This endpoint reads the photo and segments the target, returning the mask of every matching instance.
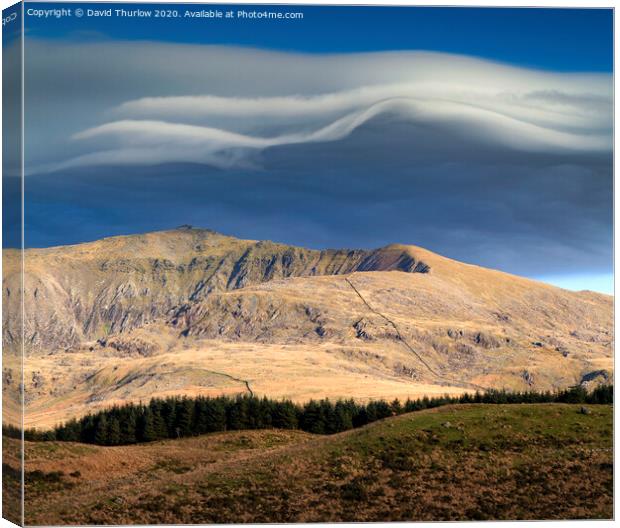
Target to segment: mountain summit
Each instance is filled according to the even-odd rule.
[[[312,250],[266,241],[242,240],[207,230],[183,226],[174,230],[108,238],[78,245],[25,250],[26,423],[44,426],[112,404],[174,394],[231,394],[243,392],[302,400],[324,397],[390,398],[494,388],[547,390],[581,383],[590,384],[612,379],[612,297],[590,292],[571,292],[535,281],[451,260],[418,247],[394,244],[375,250]],[[18,351],[20,253],[8,250],[4,259],[4,341],[6,348]],[[8,366],[3,373],[11,385],[19,377]]]

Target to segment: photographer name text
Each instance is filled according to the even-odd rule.
[[[110,17],[127,18],[184,18],[207,19],[255,19],[278,20],[298,20],[303,19],[304,13],[298,12],[236,9],[227,10],[211,9],[190,10],[168,9],[138,9],[130,10],[119,8],[97,9],[84,9],[78,8],[45,9],[29,8],[25,11],[27,16],[48,19],[69,17],[84,18]]]

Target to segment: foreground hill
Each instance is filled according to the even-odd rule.
[[[320,397],[401,398],[493,388],[550,390],[580,383],[589,384],[612,380],[612,297],[590,292],[571,292],[523,278],[455,261],[414,246],[393,245],[375,250],[310,250],[273,243],[241,240],[205,230],[182,228],[170,231],[114,238],[74,246],[28,250],[25,255],[26,359],[26,425],[44,427],[113,404],[175,394],[204,395],[247,393],[305,401]],[[18,312],[18,254],[6,256],[4,287],[4,343],[14,348]],[[10,366],[4,370],[5,394],[16,393],[16,374]]]
[[[361,429],[326,437],[293,431],[242,431],[125,447],[100,447],[80,444],[47,442],[26,444],[26,524],[87,524],[384,521],[442,520],[611,518],[613,499],[612,406],[589,406],[589,414],[581,414],[577,405],[545,404],[541,405],[470,405],[452,406],[390,418]],[[9,479],[18,463],[18,442],[6,438]]]

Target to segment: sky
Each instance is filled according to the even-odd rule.
[[[44,18],[26,14],[25,62],[25,195],[26,247],[45,247],[191,224],[243,238],[272,240],[309,247],[377,247],[395,242],[418,245],[456,259],[548,281],[569,288],[612,292],[612,10],[244,6],[245,11],[302,12],[303,19],[216,19],[184,17],[185,11],[227,10],[227,6],[172,5],[181,17],[171,19],[71,16]],[[5,195],[19,197],[18,171],[10,156],[5,168]],[[72,9],[138,9],[137,4],[71,4]],[[40,13],[67,5],[28,3]],[[19,245],[19,240],[5,234],[5,246]],[[19,58],[9,42],[4,57]],[[17,219],[19,211],[9,208],[4,217]]]

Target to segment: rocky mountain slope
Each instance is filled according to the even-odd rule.
[[[114,238],[68,247],[29,250],[25,252],[26,380],[27,424],[46,425],[115,403],[171,394],[211,394],[251,392],[301,400],[317,397],[389,398],[493,388],[546,390],[578,383],[591,384],[612,379],[612,297],[588,292],[570,292],[538,282],[454,261],[413,246],[393,245],[375,250],[310,250],[269,242],[244,241],[209,231],[184,227],[177,230]],[[19,284],[19,254],[5,255],[4,289],[4,341],[14,344]],[[16,374],[8,367],[3,375],[15,385]]]
[[[179,305],[204,299],[214,292],[231,290],[280,278],[345,274],[357,271],[378,271],[397,270],[409,272],[425,272],[426,266],[401,249],[390,247],[373,251],[355,250],[309,250],[266,241],[248,241],[225,236],[209,230],[195,229],[184,226],[176,230],[132,236],[116,237],[74,246],[26,250],[25,255],[25,304],[26,320],[25,339],[31,352],[48,352],[77,345],[85,340],[94,339],[142,326],[166,314]],[[8,250],[3,281],[7,307],[4,318],[5,337],[9,343],[17,331],[18,297],[20,252]]]

